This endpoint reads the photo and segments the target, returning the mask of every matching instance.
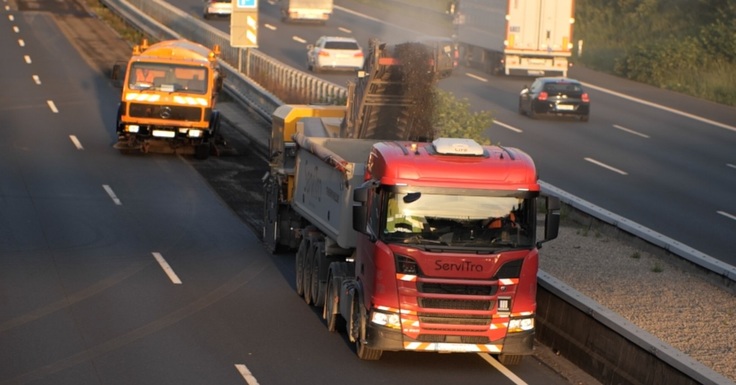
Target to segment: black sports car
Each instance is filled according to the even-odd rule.
[[[581,121],[588,121],[590,110],[590,100],[589,96],[579,81],[573,79],[561,77],[543,77],[535,79],[530,87],[525,86],[520,93],[518,109],[519,113],[523,115],[527,115],[533,119],[543,114],[554,115],[569,115],[578,117]]]

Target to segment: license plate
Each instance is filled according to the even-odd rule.
[[[557,105],[556,108],[558,110],[563,110],[567,111],[575,109],[573,105],[567,105],[559,104],[561,105]]]

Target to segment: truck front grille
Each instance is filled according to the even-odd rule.
[[[418,298],[419,306],[424,308],[443,309],[466,310],[490,310],[493,306],[493,301],[489,300],[466,300],[446,299],[424,298]]]
[[[418,315],[419,319],[422,323],[433,324],[442,324],[465,325],[489,325],[491,321],[491,316],[473,316],[467,315],[445,314],[440,314],[420,312]]]
[[[201,121],[202,119],[203,109],[199,107],[181,106],[170,106],[134,103],[130,103],[129,116],[137,118],[148,118],[163,119],[185,121]]]

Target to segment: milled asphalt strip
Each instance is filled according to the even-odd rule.
[[[627,95],[604,88],[592,85],[592,84],[581,82],[586,87],[610,94],[625,99],[675,114],[686,117],[732,131],[736,132],[736,127],[715,121],[668,107],[631,96]]]
[[[222,285],[185,306],[143,326],[65,358],[48,364],[0,383],[0,385],[18,385],[28,383],[45,378],[53,374],[89,361],[133,343],[141,339],[164,329],[179,322],[219,301],[249,283],[267,269],[271,264],[268,259],[263,258],[258,261],[254,262]]]
[[[116,285],[150,265],[150,259],[145,262],[141,262],[129,265],[120,271],[113,275],[97,282],[95,284],[84,289],[73,293],[59,300],[4,322],[0,324],[0,333],[19,327],[76,304],[94,296]]]

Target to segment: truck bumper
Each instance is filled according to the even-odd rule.
[[[366,345],[371,348],[386,351],[424,351],[447,352],[467,352],[499,354],[500,353],[516,355],[529,355],[533,353],[534,331],[532,330],[523,332],[508,334],[506,338],[501,340],[491,342],[487,344],[473,344],[457,342],[432,343],[416,340],[403,335],[400,331],[372,324],[367,326],[366,337]]]

